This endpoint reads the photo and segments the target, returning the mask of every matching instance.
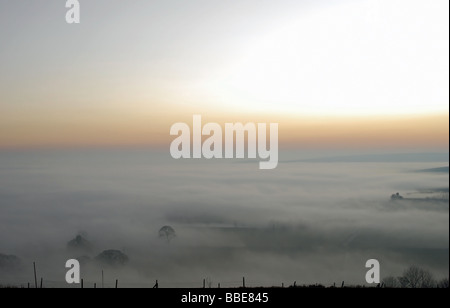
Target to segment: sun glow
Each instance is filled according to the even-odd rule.
[[[312,115],[397,115],[448,112],[448,78],[449,74],[448,49],[448,27],[441,26],[438,22],[426,24],[416,17],[421,16],[428,21],[436,12],[436,7],[416,5],[399,8],[400,2],[354,1],[306,12],[285,21],[284,25],[249,41],[240,58],[226,69],[204,90],[212,93],[218,106],[225,104],[229,108],[267,112]],[[447,48],[436,50],[442,41],[447,41]],[[394,14],[403,11],[401,20]]]

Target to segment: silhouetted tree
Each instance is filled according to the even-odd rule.
[[[403,195],[402,197],[398,192],[395,194],[391,195],[391,200],[401,200],[403,199]]]
[[[439,280],[438,287],[439,288],[449,288],[449,278],[445,278],[440,281]]]
[[[159,236],[160,238],[164,238],[169,242],[174,238],[176,237],[176,234],[174,229],[170,226],[163,226],[159,231]]]
[[[77,252],[91,252],[92,250],[92,245],[86,238],[79,234],[74,238],[74,239],[68,242],[67,246],[69,250]]]
[[[436,282],[434,279],[432,274],[428,271],[420,268],[416,266],[411,266],[404,272],[402,277],[399,277],[399,281],[402,288],[432,288],[437,286]]]
[[[383,281],[382,281],[385,288],[400,288],[401,286],[398,278],[391,276],[384,278]]]
[[[127,263],[129,259],[128,258],[125,254],[118,250],[105,250],[95,258],[97,260],[96,261],[100,262],[105,265],[108,265],[114,267],[118,267],[123,266]]]

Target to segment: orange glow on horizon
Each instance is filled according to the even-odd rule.
[[[192,125],[192,114],[202,114],[202,125],[211,122],[216,122],[222,125],[227,122],[279,123],[279,138],[280,148],[421,148],[449,148],[449,114],[415,116],[357,117],[310,117],[279,115],[271,115],[209,112],[205,113],[185,109],[168,112],[158,108],[158,113],[146,112],[139,114],[112,112],[94,115],[74,115],[69,119],[60,114],[50,114],[44,118],[18,116],[0,119],[0,148],[43,147],[80,147],[125,146],[150,146],[167,149],[173,138],[169,133],[170,126],[178,121]]]

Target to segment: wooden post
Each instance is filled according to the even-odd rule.
[[[116,279],[115,287],[117,290],[118,286],[118,279]]]
[[[218,284],[218,288],[220,289],[221,288],[221,284],[219,282]]]
[[[84,286],[84,281],[85,280],[81,279],[81,287],[83,290]]]
[[[344,288],[345,282],[343,280],[341,287],[342,288]]]
[[[104,288],[104,272],[102,269],[102,288]]]
[[[40,283],[40,287],[42,290],[43,286],[43,278],[41,278]]]
[[[282,288],[284,288],[284,283],[282,283]]]
[[[206,288],[206,281],[207,280],[203,279],[203,288]]]
[[[94,289],[96,289],[97,284],[95,282],[94,285]]]
[[[30,283],[28,281],[28,285],[27,288],[30,289]]]
[[[33,262],[34,272],[35,286],[35,288],[38,288],[37,281],[36,268],[36,264],[37,263]]]
[[[243,288],[246,288],[245,281],[245,277],[243,277]]]

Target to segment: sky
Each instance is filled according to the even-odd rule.
[[[165,147],[170,141],[169,131],[172,124],[180,121],[190,123],[193,114],[201,114],[206,121],[223,122],[276,122],[280,124],[280,141],[283,147],[323,148],[328,147],[434,149],[447,149],[449,117],[449,2],[444,0],[426,1],[387,0],[335,1],[164,1],[81,1],[81,24],[66,24],[64,1],[14,1],[0,0],[0,148],[60,147],[131,145],[147,145]]]

